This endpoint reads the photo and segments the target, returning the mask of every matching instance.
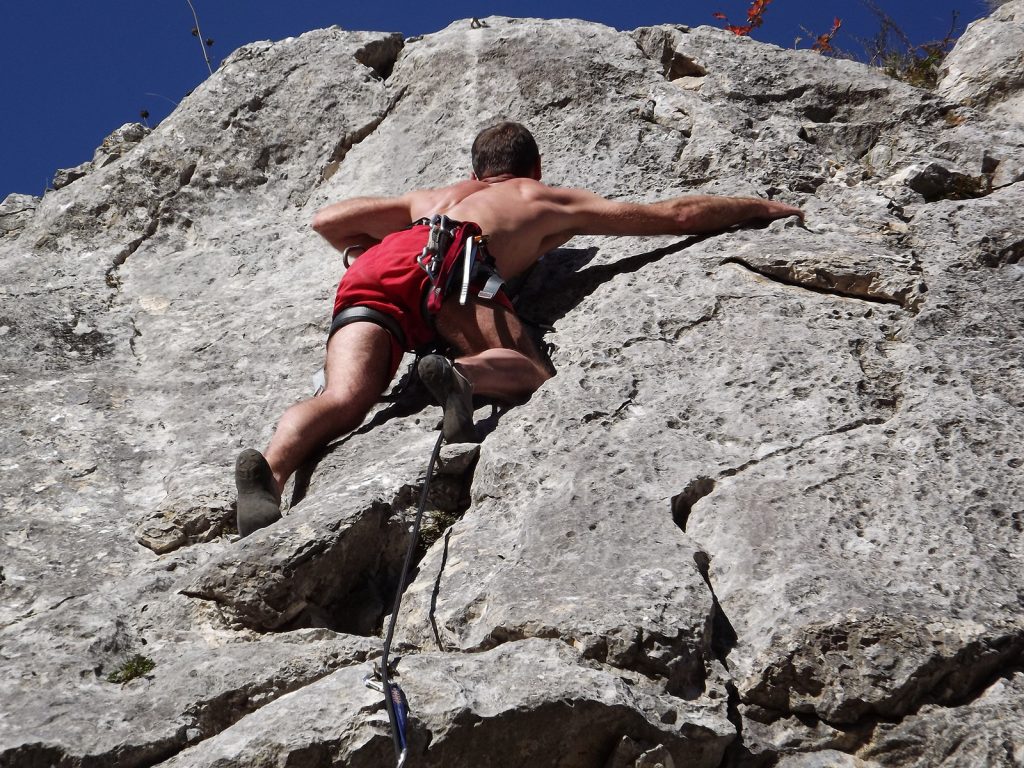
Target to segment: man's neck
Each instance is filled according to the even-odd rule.
[[[478,180],[484,183],[493,184],[517,178],[514,174],[506,173],[498,175],[485,177]]]

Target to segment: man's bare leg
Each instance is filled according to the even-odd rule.
[[[388,384],[390,369],[391,341],[387,331],[373,323],[359,322],[344,326],[333,335],[328,343],[325,369],[326,385],[321,395],[301,401],[289,408],[281,418],[264,456],[253,450],[243,451],[236,465],[236,484],[238,488],[238,518],[240,534],[244,535],[274,521],[283,488],[291,474],[314,452],[332,440],[358,427]]]
[[[418,371],[425,384],[444,409],[443,432],[448,442],[471,442],[476,440],[473,418],[472,397],[474,393],[509,401],[519,401],[529,396],[551,375],[532,341],[514,313],[490,302],[475,301],[465,306],[452,302],[446,303],[437,317],[437,330],[445,340],[462,353],[455,361],[454,367],[440,356],[432,355],[421,360]]]
[[[460,353],[455,361],[457,370],[470,381],[474,393],[511,401],[522,400],[537,390],[552,374],[523,325],[514,312],[492,302],[474,300],[463,306],[451,299],[443,307],[437,318],[437,328],[440,335]]]

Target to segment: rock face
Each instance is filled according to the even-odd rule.
[[[691,192],[772,196],[804,207],[806,218],[697,238],[577,238],[539,264],[520,292],[520,314],[543,329],[557,373],[525,406],[478,411],[483,445],[446,448],[429,495],[427,535],[398,618],[399,676],[411,704],[410,766],[1018,766],[1023,764],[1024,532],[1024,335],[1024,127],[1021,120],[1020,0],[971,27],[950,56],[937,92],[920,91],[859,64],[775,48],[709,28],[653,27],[623,33],[593,23],[495,18],[461,22],[421,39],[329,29],[240,49],[153,132],[127,126],[105,143],[79,179],[38,199],[19,195],[0,204],[1,315],[0,650],[6,674],[0,712],[0,766],[383,766],[392,756],[381,696],[364,686],[395,589],[439,414],[413,393],[381,408],[305,470],[283,520],[241,541],[234,535],[231,466],[240,447],[264,446],[282,409],[307,393],[320,356],[341,259],[308,228],[314,210],[337,198],[444,184],[467,175],[471,137],[498,118],[522,120],[537,134],[548,182],[641,201]]]
[[[1024,118],[1024,97],[1021,92],[1024,88],[1024,10],[1017,0],[1001,5],[991,16],[972,23],[962,40],[944,62],[942,80],[938,88],[949,98],[980,107],[987,107],[1019,121]]]

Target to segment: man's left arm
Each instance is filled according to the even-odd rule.
[[[398,197],[365,197],[353,198],[329,205],[321,209],[315,214],[312,224],[313,229],[337,249],[342,251],[351,246],[369,247],[388,235],[410,225],[412,199],[409,194]]]
[[[801,209],[779,202],[760,198],[701,195],[687,195],[652,203],[632,203],[606,199],[586,190],[548,188],[548,193],[557,210],[566,222],[566,234],[631,235],[674,235],[697,234],[721,231],[733,226],[757,220],[766,221],[792,216],[804,217]]]

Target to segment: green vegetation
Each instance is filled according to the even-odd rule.
[[[155,668],[155,662],[139,653],[125,660],[114,672],[113,672],[106,678],[107,682],[124,684],[132,680],[146,675]]]
[[[419,546],[423,554],[432,544],[442,537],[445,531],[462,517],[461,512],[457,512],[442,510],[429,510],[426,515],[421,527]]]

